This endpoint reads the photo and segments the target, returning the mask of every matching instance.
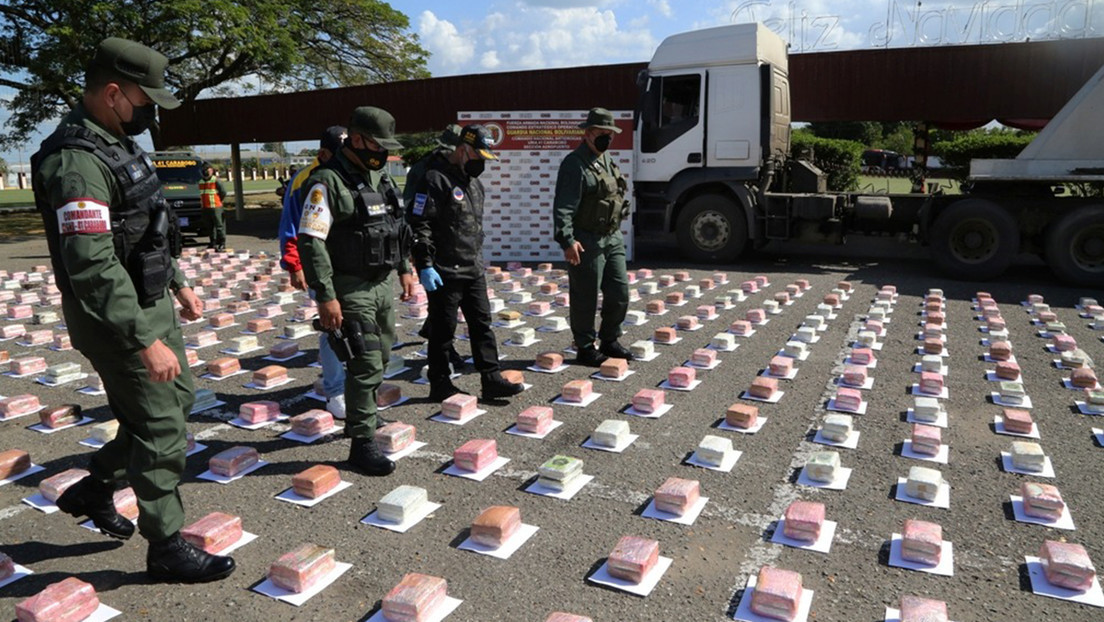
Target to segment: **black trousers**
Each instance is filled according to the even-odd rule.
[[[428,294],[428,378],[433,384],[449,379],[449,353],[452,348],[457,322],[457,308],[462,309],[466,320],[475,369],[482,375],[490,374],[499,371],[499,365],[496,338],[491,325],[491,316],[485,277],[481,274],[475,278],[447,277],[439,288]]]

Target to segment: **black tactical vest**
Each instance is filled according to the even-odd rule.
[[[110,222],[115,254],[130,275],[142,306],[149,306],[164,296],[165,290],[173,275],[172,257],[179,256],[179,234],[175,215],[165,201],[153,162],[143,150],[136,146],[136,153],[130,154],[120,144],[110,144],[95,132],[77,125],[69,125],[58,130],[43,142],[39,151],[31,157],[33,187],[36,206],[42,217],[58,289],[72,297],[73,291],[60,257],[60,236],[56,210],[49,204],[47,190],[38,186],[38,167],[48,155],[65,148],[81,149],[98,157],[112,173],[123,196],[122,205],[109,205]]]
[[[412,243],[412,231],[403,216],[401,204],[395,187],[386,182],[382,193],[369,186],[365,181],[354,179],[335,158],[331,158],[324,166],[334,171],[354,196],[355,215],[352,220],[334,224],[326,241],[327,249],[334,271],[355,275],[365,275],[398,268],[409,253]]]

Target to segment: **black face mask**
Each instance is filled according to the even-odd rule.
[[[389,154],[388,150],[384,149],[379,151],[367,148],[359,148],[354,147],[350,138],[346,138],[345,144],[357,157],[360,161],[368,170],[377,171],[382,169],[386,164]]]
[[[126,94],[120,90],[124,97],[132,107],[132,118],[128,121],[123,121],[116,110],[115,114],[119,116],[121,128],[127,136],[136,136],[141,134],[148,130],[156,121],[156,115],[157,109],[155,104],[151,103],[140,107],[134,105]]]
[[[596,137],[593,142],[595,148],[599,153],[603,153],[609,149],[612,141],[612,135],[604,134]]]
[[[467,175],[472,178],[477,178],[485,171],[485,160],[481,159],[470,159],[464,165],[464,170]]]

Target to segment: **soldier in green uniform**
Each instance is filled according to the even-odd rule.
[[[567,262],[571,293],[570,324],[577,350],[577,363],[597,367],[609,357],[632,359],[632,354],[618,342],[628,307],[628,286],[624,240],[620,228],[620,222],[628,216],[627,184],[619,169],[607,153],[614,134],[620,133],[610,112],[603,108],[592,108],[581,127],[585,130],[582,144],[565,157],[559,168],[554,203],[554,238],[561,247]],[[603,294],[600,330],[595,332],[594,325],[599,291]],[[595,349],[595,337],[601,342]]]
[[[390,149],[403,148],[395,138],[395,120],[389,112],[369,105],[355,109],[348,125],[348,135],[341,150],[314,171],[300,189],[303,210],[299,226],[299,241],[305,278],[317,298],[321,327],[328,331],[342,330],[354,347],[346,361],[346,433],[352,440],[348,462],[368,475],[381,476],[391,473],[396,466],[373,443],[376,421],[376,395],[395,338],[392,272],[399,271],[404,301],[412,294],[415,281],[407,262],[411,241],[411,231],[404,221],[397,186],[383,169]]]
[[[134,526],[116,512],[112,496],[117,482],[128,479],[139,501],[138,531],[148,540],[147,573],[157,580],[193,582],[227,577],[235,568],[232,558],[210,555],[181,539],[184,513],[178,487],[185,464],[185,421],[195,398],[170,290],[176,295],[186,319],[199,319],[203,307],[175,264],[178,236],[171,226],[175,219],[164,198],[152,161],[130,137],[143,133],[155,119],[157,106],[173,109],[180,104],[163,85],[167,58],[142,44],[111,37],[101,43],[86,73],[84,96],[32,158],[33,185],[72,342],[102,377],[109,405],[120,424],[118,435],[91,456],[90,474],[66,490],[57,501],[59,509],[75,516],[88,516],[104,534],[125,540],[133,535]]]

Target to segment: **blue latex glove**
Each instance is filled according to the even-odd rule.
[[[422,269],[419,273],[420,282],[427,292],[433,292],[443,284],[443,280],[433,266]]]

